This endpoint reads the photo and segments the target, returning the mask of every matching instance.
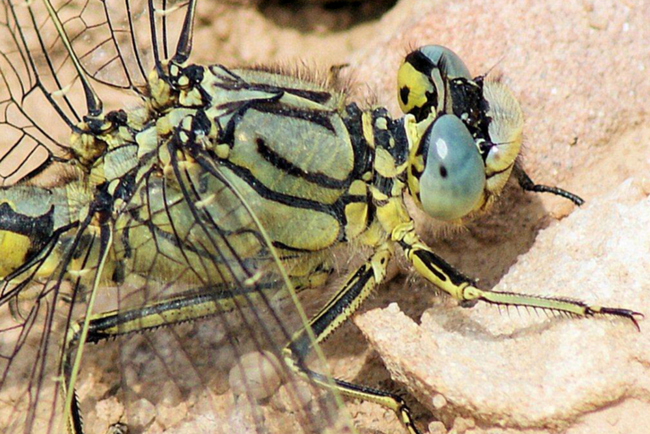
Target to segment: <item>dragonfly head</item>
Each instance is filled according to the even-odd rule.
[[[432,217],[447,221],[459,221],[469,215],[486,211],[501,192],[511,173],[520,149],[522,140],[523,116],[518,102],[508,88],[498,80],[479,77],[472,79],[461,59],[449,49],[438,46],[424,46],[408,54],[398,72],[399,100],[401,109],[406,113],[404,123],[410,147],[407,181],[411,195],[419,206]]]

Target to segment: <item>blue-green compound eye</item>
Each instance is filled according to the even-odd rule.
[[[443,220],[458,220],[473,210],[482,198],[486,181],[484,164],[474,140],[467,128],[460,119],[452,115],[444,115],[435,120],[423,136],[426,151],[424,171],[420,178],[420,199],[423,209],[432,217]]]
[[[462,78],[471,79],[470,73],[467,67],[457,54],[448,48],[438,45],[427,45],[419,48],[419,51],[431,61],[435,66],[440,67],[444,62],[445,73],[450,79],[457,78]]]

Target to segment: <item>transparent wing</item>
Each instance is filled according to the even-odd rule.
[[[287,285],[275,253],[266,241],[262,228],[244,204],[234,180],[207,155],[194,154],[196,168],[186,163],[190,156],[182,152],[180,146],[174,150],[180,159],[172,162],[173,174],[161,179],[153,172],[142,179],[139,190],[118,221],[121,237],[128,233],[129,241],[118,254],[131,257],[125,264],[128,277],[118,291],[130,288],[131,293],[118,296],[119,310],[125,319],[140,306],[156,306],[159,311],[166,309],[165,300],[179,300],[193,313],[216,309],[216,314],[191,332],[199,335],[191,338],[178,328],[136,338],[137,345],[121,353],[120,368],[126,372],[146,372],[138,378],[138,384],[150,384],[138,398],[149,402],[159,409],[166,405],[158,392],[161,386],[172,391],[171,396],[188,396],[182,407],[192,404],[209,408],[208,421],[217,418],[224,431],[242,429],[253,432],[319,432],[335,423],[332,399],[294,376],[283,364],[281,350],[303,322],[288,298]],[[182,315],[180,306],[169,311]],[[154,322],[161,319],[162,313],[151,318]],[[142,355],[144,349],[156,359]],[[130,390],[128,383],[120,390]],[[201,419],[191,423],[206,423]]]
[[[173,56],[172,46],[180,33],[186,5],[171,2],[65,1],[54,8],[81,67],[75,67],[72,56],[43,3],[2,0],[0,7],[0,170],[2,203],[19,203],[21,215],[43,232],[43,237],[15,236],[22,220],[10,213],[12,228],[0,227],[2,251],[25,250],[22,264],[3,264],[5,277],[0,288],[0,429],[4,432],[66,432],[65,407],[80,405],[85,433],[103,432],[121,422],[138,432],[172,429],[207,432],[319,432],[337,425],[337,399],[296,378],[282,362],[281,349],[304,321],[282,265],[289,257],[278,257],[246,201],[255,199],[240,192],[236,181],[205,152],[186,153],[176,136],[166,142],[173,155],[169,171],[136,169],[119,187],[125,189],[119,209],[106,216],[96,209],[103,202],[87,184],[87,169],[80,168],[69,144],[69,134],[79,133],[89,112],[88,92],[81,78],[87,77],[106,106],[128,109],[130,104],[142,104],[148,94],[145,77],[158,61]],[[75,377],[76,397],[61,391],[61,384]],[[88,343],[74,346],[74,329],[88,334]]]
[[[87,113],[87,104],[80,75],[62,39],[58,34],[56,25],[41,2],[5,0],[0,5],[0,135],[3,139],[0,156],[0,180],[3,185],[9,185],[28,175],[36,176],[57,161],[70,159],[68,137]],[[79,1],[57,2],[54,7],[82,69],[84,74],[97,88],[108,108],[130,107],[142,103],[146,93],[146,76],[154,67],[155,55],[167,58],[178,38],[185,10],[185,4],[166,0],[138,1],[121,0]]]

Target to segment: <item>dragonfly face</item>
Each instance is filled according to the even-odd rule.
[[[444,47],[432,45],[422,47],[408,54],[398,72],[398,101],[403,112],[414,116],[419,123],[417,128],[409,129],[413,145],[409,175],[409,186],[411,194],[419,205],[431,216],[444,220],[459,220],[469,214],[487,211],[501,192],[512,172],[521,147],[523,126],[523,114],[515,97],[503,83],[484,77],[471,78],[469,70],[455,53]],[[446,119],[446,127],[436,126],[435,119],[443,115],[454,115],[454,120]],[[426,171],[430,156],[435,169]],[[458,132],[466,137],[447,137]],[[475,149],[469,150],[470,135]],[[429,192],[424,192],[425,185]]]

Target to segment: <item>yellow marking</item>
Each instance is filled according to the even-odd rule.
[[[262,278],[263,274],[262,270],[257,270],[255,274],[251,276],[244,280],[244,285],[248,287],[252,287],[258,283]]]
[[[154,158],[150,158],[146,160],[140,160],[142,165],[142,166],[138,168],[138,170],[136,174],[136,185],[141,183],[143,181],[143,177],[148,174],[155,163],[156,163]]]
[[[401,174],[408,166],[408,160],[399,166],[395,166],[395,160],[388,150],[380,147],[380,148],[375,149],[375,158],[374,167],[377,172],[381,175],[388,178],[395,178]]]
[[[330,273],[325,271],[316,272],[309,275],[307,286],[311,288],[319,288],[325,285],[329,277]]]
[[[132,142],[133,140],[133,136],[131,131],[126,126],[122,126],[118,128],[116,136],[118,139],[119,144],[125,144],[122,142]],[[129,124],[130,127],[140,128],[140,126],[138,125],[133,125]],[[130,119],[127,118],[127,122],[130,122]]]
[[[51,92],[51,96],[55,98],[61,98],[66,96],[69,92],[72,86],[72,82],[66,86],[58,90]]]
[[[181,92],[179,96],[179,102],[181,105],[190,107],[193,106],[198,106],[202,104],[202,99],[201,94],[198,89],[193,89],[188,92]]]
[[[167,164],[163,166],[163,175],[167,178],[174,181],[176,180],[173,166],[171,164]]]
[[[417,127],[417,121],[413,115],[404,115],[404,127],[409,146],[408,146],[410,154],[412,154],[417,146],[419,146],[421,139],[420,133]]]
[[[405,187],[405,184],[400,181],[395,180],[391,189],[391,196],[401,198]]]
[[[114,200],[114,204],[113,207],[116,211],[118,213],[122,212],[125,208],[127,206],[127,202],[126,202],[123,200],[118,198]]]
[[[158,156],[159,164],[165,167],[169,166],[171,162],[171,156],[169,152],[169,150],[167,146],[160,146],[158,149]]]
[[[379,174],[387,178],[392,178],[396,176],[395,160],[386,149],[380,147],[375,149],[375,158],[374,167]]]
[[[116,179],[112,181],[111,181],[108,186],[108,191],[110,195],[114,195],[115,192],[117,188],[120,184],[120,181]]]
[[[9,231],[0,231],[0,252],[2,252],[2,260],[0,260],[0,276],[6,276],[18,268],[25,262],[27,253],[31,247],[32,243],[29,237]]]
[[[100,165],[97,165],[92,168],[88,176],[88,180],[91,185],[99,185],[105,182],[107,179],[104,172],[106,168],[104,163]]]
[[[433,88],[430,78],[418,71],[409,63],[405,62],[400,67],[398,71],[398,102],[403,113],[407,113],[416,107],[423,107],[427,102],[426,92],[432,92]],[[406,104],[402,101],[400,92],[403,87],[409,88],[409,92]]]
[[[217,198],[217,194],[211,194],[206,197],[206,198],[199,201],[195,203],[195,205],[198,209],[202,209],[215,203]]]
[[[72,133],[70,141],[71,146],[77,158],[84,166],[91,166],[103,152],[105,148],[105,145],[97,141],[96,137],[93,135],[85,133]],[[82,122],[79,126],[80,129],[87,129],[87,125]]]
[[[177,6],[179,5],[175,6],[174,6],[163,9],[159,8],[155,8],[153,13],[161,17],[168,16],[185,5]]]
[[[296,248],[310,250],[319,250],[331,246],[335,243],[340,226],[337,220],[332,216],[320,212],[277,204],[269,202],[262,213],[257,214],[263,223],[270,220],[274,221],[275,225],[266,225],[273,239],[282,242],[286,245]],[[297,222],[296,224],[286,225],[288,221]],[[286,222],[278,227],[279,221]]]
[[[347,221],[345,228],[347,239],[354,239],[365,230],[367,224],[368,206],[366,203],[361,203],[360,202],[347,204],[344,211]]]
[[[135,139],[138,146],[138,150],[137,154],[138,160],[142,160],[145,154],[152,152],[156,150],[158,146],[158,132],[156,128],[147,128],[136,135]]]
[[[285,92],[280,100],[281,103],[296,107],[303,109],[308,109],[322,111],[326,111],[330,110],[330,108],[314,101],[309,100],[296,95]]]
[[[89,275],[89,274],[95,270],[91,269],[84,269],[74,270],[70,269],[66,271],[71,277],[76,278],[82,278]]]
[[[220,144],[215,147],[215,151],[218,158],[223,159],[228,159],[230,153],[230,149],[229,145],[225,144]]]
[[[170,63],[169,65],[169,72],[172,77],[176,77],[179,75],[180,71],[178,65],[177,65],[174,63]]]
[[[403,223],[411,220],[405,208],[403,200],[399,197],[390,197],[383,205],[378,207],[376,211],[378,219],[387,233],[392,233],[393,229]]]
[[[171,89],[168,83],[164,80],[162,80],[158,74],[156,69],[154,68],[148,76],[148,88],[150,92],[150,98],[146,101],[155,110],[160,110],[171,105],[174,101],[171,97]],[[164,68],[165,64],[160,65]],[[174,68],[173,65],[170,69]]]
[[[510,177],[512,170],[514,166],[509,169],[501,173],[494,175],[487,179],[485,189],[493,195],[496,195],[502,191],[506,183]]]
[[[388,197],[387,195],[377,188],[371,184],[370,189],[370,190],[372,197],[375,201],[385,201],[389,198]]]
[[[419,179],[414,175],[410,167],[407,173],[408,188],[412,199],[418,207],[418,208],[422,209],[422,204],[419,198],[420,188]]]
[[[374,247],[384,242],[387,237],[386,233],[381,225],[382,224],[375,219],[368,228],[368,229],[361,234],[357,240],[362,244],[367,246]]]
[[[374,132],[372,125],[372,114],[365,111],[362,115],[362,130],[363,136],[371,149],[375,149]]]
[[[348,190],[348,191],[350,195],[360,196],[364,196],[368,193],[368,188],[366,183],[360,180],[356,180],[351,183],[351,184]]]

